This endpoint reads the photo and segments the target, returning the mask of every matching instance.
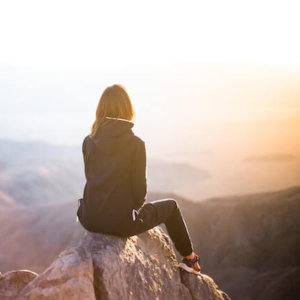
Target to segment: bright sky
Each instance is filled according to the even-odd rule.
[[[119,82],[127,87],[134,103],[140,123],[136,128],[143,136],[147,132],[163,139],[175,128],[189,132],[201,128],[200,123],[255,121],[299,118],[300,30],[300,1],[267,1],[263,0],[241,1],[215,1],[211,0],[199,1],[154,0],[90,1],[44,0],[0,1],[0,83],[1,125],[0,136],[21,136],[48,137],[52,134],[52,141],[60,140],[74,142],[80,140],[91,124],[100,94],[108,84]],[[64,133],[61,128],[62,121],[66,124]],[[184,115],[181,107],[184,99]],[[160,128],[164,123],[165,132]],[[166,122],[166,113],[170,114]],[[153,124],[153,115],[157,121]],[[182,136],[188,135],[183,131]]]
[[[0,63],[28,66],[55,67],[67,66],[78,67],[97,66],[127,63],[173,62],[186,61],[237,61],[256,62],[289,66],[300,66],[300,43],[299,34],[300,24],[299,11],[300,1],[267,1],[261,0],[239,1],[186,1],[165,0],[137,1],[128,0],[114,1],[73,1],[58,0],[46,1],[38,0],[2,1],[0,3],[0,30],[1,36]]]
[[[180,0],[81,0],[0,0],[0,143],[2,138],[17,140],[40,140],[58,144],[81,145],[83,139],[90,131],[99,99],[105,87],[114,83],[123,83],[128,90],[137,114],[134,132],[146,142],[147,156],[188,163],[210,172],[214,176],[202,186],[191,182],[179,194],[198,198],[211,193],[222,194],[265,190],[299,184],[299,161],[283,164],[256,168],[243,162],[246,157],[273,157],[280,154],[299,158],[300,121],[300,1],[232,0]]]

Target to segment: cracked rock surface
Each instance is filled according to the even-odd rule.
[[[194,275],[179,269],[171,240],[158,225],[157,227],[135,236],[124,238],[96,233],[86,232],[77,246],[62,252],[44,272],[31,278],[30,282],[23,285],[22,289],[18,289],[15,299],[22,300],[53,299],[57,300],[74,299],[95,300],[103,299],[108,300],[125,299],[178,299],[182,300],[199,299],[230,299],[224,292],[220,291],[212,279],[206,275]],[[2,280],[0,277],[0,288]]]

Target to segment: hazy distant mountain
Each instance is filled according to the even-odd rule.
[[[226,197],[214,198],[198,203],[181,202],[183,212],[186,217],[194,243],[196,249],[202,258],[203,271],[214,277],[218,284],[235,299],[299,299],[300,291],[300,186],[275,192],[241,195]]]
[[[54,203],[68,202],[82,197],[85,181],[83,160],[81,147],[71,146],[57,146],[42,142],[36,141],[25,142],[0,139],[0,207],[7,204],[12,203],[23,205],[36,205]],[[147,167],[147,176],[148,190],[161,191],[177,191],[181,188],[184,188],[187,184],[192,185],[206,180],[210,178],[210,174],[204,170],[195,167],[188,164],[172,163],[161,160],[153,159],[149,159]]]
[[[59,252],[77,242],[83,233],[83,229],[76,221],[76,213],[77,201],[67,203],[47,205],[36,207],[24,207],[4,208],[0,209],[0,271],[3,272],[13,269],[30,269],[39,272],[43,270],[53,259]]]
[[[191,235],[195,250],[201,257],[201,264],[203,272],[213,276],[222,289],[230,294],[235,299],[296,299],[295,295],[300,295],[299,287],[300,271],[300,186],[275,192],[222,197],[196,203],[175,194],[148,193],[147,201],[173,197],[177,200],[184,216]],[[74,220],[78,203],[74,202],[33,207],[4,208],[0,209],[0,271],[4,272],[9,270],[27,268],[40,273],[54,258],[62,250],[77,243],[83,232],[81,225]]]
[[[274,154],[256,155],[250,156],[245,158],[244,161],[247,162],[257,163],[270,162],[293,162],[297,160],[297,156],[295,155],[284,153],[272,153]]]
[[[149,174],[147,182],[148,189],[152,191],[162,192],[175,191],[179,188],[188,186],[192,187],[196,184],[210,179],[211,177],[210,173],[205,170],[193,166],[185,163],[171,163],[156,159],[152,159],[148,164],[147,170],[147,174]]]

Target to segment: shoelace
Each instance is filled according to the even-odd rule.
[[[190,261],[194,264],[194,263],[199,262],[200,262],[200,258],[196,253],[193,259],[187,259]]]

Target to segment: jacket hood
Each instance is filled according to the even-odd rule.
[[[123,150],[126,145],[129,136],[134,134],[133,133],[131,128],[134,126],[134,123],[131,121],[119,118],[106,117],[105,123],[101,126],[96,134],[92,139],[92,140],[101,151],[111,154],[115,154]]]

